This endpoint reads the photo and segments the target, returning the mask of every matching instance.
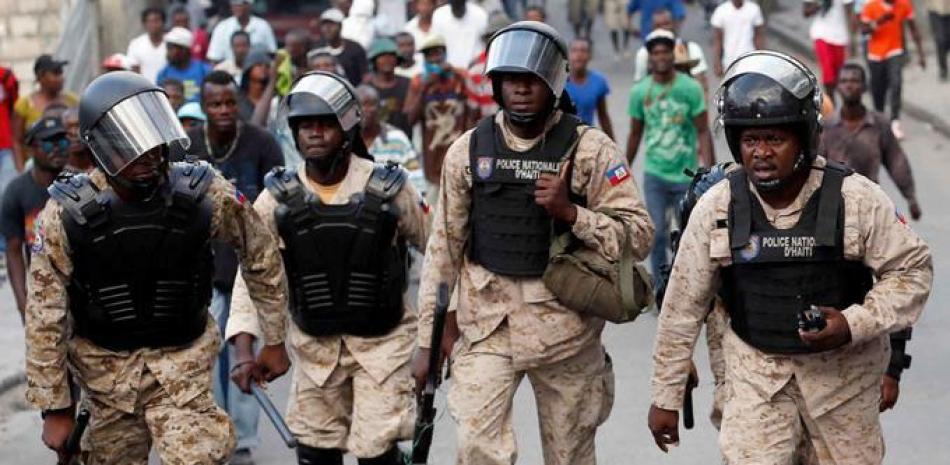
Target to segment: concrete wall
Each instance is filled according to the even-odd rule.
[[[21,93],[32,88],[33,76],[32,66],[35,58],[42,53],[52,53],[58,45],[63,19],[61,10],[70,4],[70,0],[0,0],[0,62],[5,66],[11,67],[21,83]]]

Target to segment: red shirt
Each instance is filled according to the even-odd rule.
[[[9,149],[13,147],[13,139],[11,121],[14,104],[18,98],[18,82],[10,69],[4,67],[0,67],[0,149]]]
[[[888,12],[894,16],[889,20],[878,23],[870,36],[867,53],[869,61],[881,61],[902,54],[904,50],[903,28],[904,22],[914,18],[913,6],[909,0],[894,0],[893,3],[888,3],[883,0],[870,0],[864,7],[861,13],[861,21],[865,23],[872,23],[878,21]]]

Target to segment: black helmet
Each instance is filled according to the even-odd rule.
[[[541,78],[552,92],[555,105],[562,94],[568,77],[568,48],[564,40],[554,28],[546,24],[533,21],[521,21],[501,29],[492,36],[488,43],[485,74],[490,76],[496,73],[531,73]],[[496,87],[494,92],[496,101],[500,101],[500,94]]]
[[[719,123],[724,128],[727,141],[734,158],[741,163],[739,148],[739,135],[742,128],[758,126],[793,125],[798,128],[807,167],[817,154],[821,125],[821,90],[815,75],[801,62],[785,54],[767,50],[748,52],[739,57],[726,71],[717,96],[717,105],[719,113]]]
[[[153,84],[139,74],[126,71],[118,71],[105,74],[92,81],[87,87],[80,100],[79,111],[80,137],[90,148],[98,165],[110,176],[115,176],[125,167],[143,154],[158,146],[176,143],[186,150],[190,142],[163,90]]]

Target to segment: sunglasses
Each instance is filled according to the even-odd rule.
[[[44,153],[52,153],[55,149],[59,149],[62,153],[69,149],[70,144],[69,140],[65,138],[59,138],[52,140],[45,140],[41,141],[40,147]]]

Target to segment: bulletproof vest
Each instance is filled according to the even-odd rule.
[[[843,251],[844,209],[841,193],[842,180],[853,172],[844,166],[828,161],[821,186],[808,200],[796,225],[789,229],[777,229],[770,224],[761,205],[751,194],[744,169],[728,174],[732,194],[728,218],[732,264],[721,270],[722,284],[719,292],[730,315],[732,328],[737,335],[750,345],[768,353],[791,354],[816,352],[801,341],[798,332],[798,313],[812,305],[833,307],[842,310],[853,304],[861,304],[873,283],[871,270],[858,261],[845,260]]]
[[[205,331],[210,300],[213,265],[210,245],[211,233],[212,203],[206,192],[214,176],[209,164],[197,162],[183,162],[170,164],[168,180],[150,200],[123,201],[111,187],[100,191],[86,174],[73,174],[59,177],[50,188],[51,197],[63,206],[62,218],[74,268],[68,285],[69,309],[74,320],[74,333],[110,350],[116,351],[185,345],[196,339]]]
[[[396,241],[399,213],[393,200],[407,179],[406,172],[394,164],[375,167],[363,192],[342,205],[328,205],[303,186],[295,171],[277,167],[265,177],[265,185],[279,204],[274,214],[278,232],[284,243],[283,258],[289,283],[290,311],[294,321],[301,330],[313,336],[344,334],[363,336],[379,336],[389,333],[401,321],[403,314],[403,295],[407,285],[408,256],[405,241],[400,238]]]
[[[469,153],[473,185],[470,233],[468,253],[472,261],[497,274],[510,276],[541,277],[547,265],[552,234],[552,219],[543,208],[534,202],[535,182],[545,172],[558,174],[566,153],[577,137],[577,127],[582,123],[574,115],[563,114],[558,122],[545,135],[540,142],[526,152],[516,152],[507,146],[492,117],[481,119],[472,135]]]

